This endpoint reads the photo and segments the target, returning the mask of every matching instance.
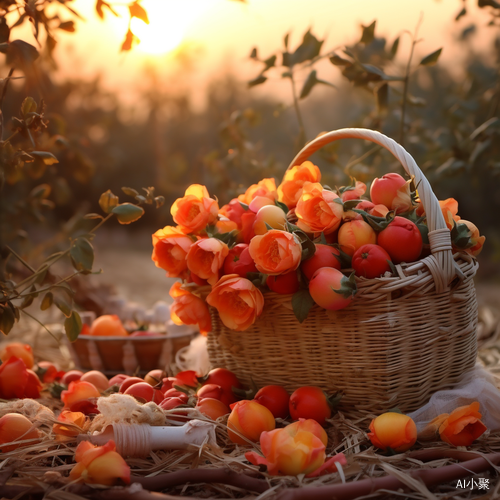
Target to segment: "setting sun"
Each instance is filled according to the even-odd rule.
[[[133,18],[131,22],[131,31],[139,38],[140,42],[138,46],[138,50],[151,54],[165,54],[177,48],[184,41],[188,27],[204,13],[207,1],[201,2],[196,0],[177,2],[171,0],[160,2],[151,0],[142,2],[142,4],[148,13],[149,21],[149,25],[137,18]]]

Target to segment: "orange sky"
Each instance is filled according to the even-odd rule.
[[[356,41],[360,35],[360,24],[369,24],[377,18],[377,34],[387,36],[390,42],[404,30],[413,30],[421,12],[425,13],[419,36],[424,40],[418,45],[416,60],[439,47],[445,46],[440,62],[451,64],[462,55],[457,45],[449,43],[457,32],[475,20],[480,22],[480,33],[471,40],[477,49],[494,33],[485,25],[489,18],[484,11],[477,8],[475,1],[468,0],[469,15],[457,23],[452,20],[463,4],[458,0],[249,0],[246,4],[228,0],[143,0],[141,4],[150,9],[151,22],[155,24],[159,40],[181,36],[192,57],[189,72],[192,78],[189,84],[201,103],[204,84],[217,73],[228,70],[244,81],[256,76],[261,67],[247,59],[252,47],[257,45],[263,57],[282,48],[283,35],[291,31],[291,46],[295,46],[306,29],[310,27],[319,38],[326,37],[325,49],[330,49],[338,45]],[[146,67],[153,64],[165,86],[176,87],[176,77],[180,64],[171,53],[155,55],[148,54],[140,45],[131,52],[119,54],[119,49],[128,23],[126,7],[116,7],[123,17],[119,19],[107,14],[104,23],[98,19],[94,11],[95,0],[75,0],[72,5],[87,19],[87,23],[79,23],[77,34],[61,33],[57,56],[64,74],[89,76],[102,73],[105,84],[112,88],[118,87],[127,100],[132,98]],[[330,65],[323,65],[320,77],[334,81],[338,78],[339,70]],[[264,86],[265,90],[256,88],[253,92],[279,92],[280,82]],[[400,57],[402,61],[409,45],[409,37],[401,43]]]

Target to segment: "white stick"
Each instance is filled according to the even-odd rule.
[[[215,424],[199,420],[192,420],[182,426],[152,426],[145,424],[122,424],[112,423],[101,432],[90,435],[79,435],[79,441],[87,440],[96,445],[103,445],[110,440],[114,440],[118,451],[121,455],[139,457],[148,455],[150,451],[161,449],[189,449],[193,447],[198,447],[205,443],[216,446]]]

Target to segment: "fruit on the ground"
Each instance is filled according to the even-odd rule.
[[[289,404],[290,396],[284,387],[276,385],[270,385],[262,388],[255,394],[254,401],[255,401],[269,409],[275,418],[280,418],[285,419],[289,414]]]
[[[300,418],[309,419],[313,419],[321,425],[324,425],[327,419],[331,417],[331,408],[326,395],[320,388],[313,386],[303,386],[294,391],[290,398],[289,406],[290,414],[293,420],[297,420]]]

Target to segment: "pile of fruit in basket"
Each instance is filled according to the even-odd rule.
[[[316,304],[326,309],[338,310],[349,306],[356,292],[356,280],[397,275],[396,265],[417,261],[430,253],[426,215],[413,179],[406,180],[395,172],[372,180],[367,200],[367,185],[354,179],[350,185],[333,189],[320,183],[320,169],[309,160],[288,170],[279,186],[271,177],[262,180],[221,208],[203,185],[191,185],[170,209],[176,226],[167,226],[153,234],[153,261],[171,277],[182,278],[182,283],[176,282],[169,293],[175,299],[171,311],[173,321],[178,324],[197,324],[203,334],[212,329],[208,305],[216,308],[223,323],[230,329],[242,331],[250,327],[261,313],[264,305],[263,291],[269,290],[279,294],[295,294],[298,300],[291,300],[299,322],[305,319],[303,303]],[[485,239],[474,224],[458,217],[458,203],[451,198],[439,202],[447,226],[450,230],[454,251],[465,252],[475,257],[481,250]]]
[[[160,369],[152,371],[142,378],[121,374],[109,379],[99,371],[81,372],[74,370],[63,373],[48,361],[35,362],[30,346],[14,342],[0,350],[0,398],[7,400],[18,398],[39,398],[42,391],[50,390],[54,398],[61,399],[64,406],[57,416],[37,403],[37,412],[5,412],[4,408],[11,403],[4,401],[0,406],[0,452],[6,453],[44,440],[47,446],[58,446],[64,441],[68,447],[81,434],[87,434],[98,417],[101,402],[115,399],[152,409],[161,416],[160,425],[203,419],[208,422],[216,421],[223,432],[227,446],[247,446],[242,451],[248,461],[255,465],[266,465],[268,474],[305,475],[312,477],[337,470],[347,462],[342,452],[327,458],[328,433],[324,429],[331,427],[332,406],[335,402],[316,386],[300,387],[290,395],[282,386],[270,385],[257,391],[245,390],[236,376],[229,370],[217,368],[202,376],[192,371],[184,371],[169,377]],[[98,448],[85,441],[76,448],[76,463],[70,473],[70,479],[110,486],[119,482],[130,482],[130,468],[117,452],[113,440]],[[440,439],[454,446],[468,446],[485,432],[478,402],[435,417],[418,435],[419,441]],[[393,411],[378,416],[371,423],[367,436],[373,445],[383,451],[403,452],[411,448],[417,440],[417,427],[409,416]],[[262,454],[248,448],[259,442]],[[53,417],[40,421],[41,410]],[[14,401],[15,408],[25,408]]]

